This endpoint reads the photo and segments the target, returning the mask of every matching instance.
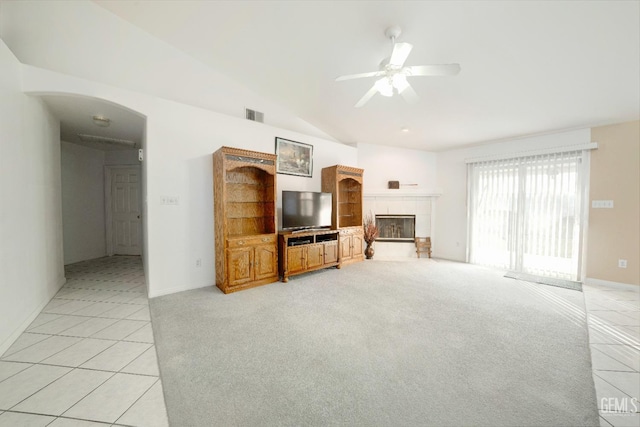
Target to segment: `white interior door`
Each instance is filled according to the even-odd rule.
[[[115,168],[111,169],[111,200],[110,204],[111,210],[111,253],[117,255],[141,255],[141,204],[140,167],[133,167]]]

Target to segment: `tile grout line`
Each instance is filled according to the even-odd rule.
[[[159,382],[160,382],[160,378],[158,377],[157,381],[151,384],[151,386],[144,391],[125,411],[113,422],[115,424],[129,411],[138,401],[150,391],[153,386]]]
[[[595,375],[603,381],[604,381],[622,393],[630,398],[634,398],[634,396],[632,396],[627,393],[614,384],[610,381],[599,375],[597,373],[601,371],[594,370],[594,375]],[[627,373],[629,372],[625,372],[623,373]],[[628,374],[632,374],[634,373],[630,373]],[[607,372],[609,371],[604,371]]]
[[[0,359],[0,361],[11,361],[9,360],[5,360],[6,358],[7,357],[22,351],[31,347],[37,344],[41,343],[54,336],[56,335],[41,333],[32,333],[30,334],[41,335],[48,335],[49,337],[37,342],[36,342],[16,351],[9,353],[7,352],[11,349],[10,348],[4,353]],[[31,333],[27,331],[20,335],[21,336],[25,333]]]
[[[53,364],[38,363],[33,365],[49,366],[54,367],[67,368],[73,370],[82,370],[96,372],[107,372],[115,374],[121,374],[138,376],[143,377],[154,377],[159,378],[159,375],[154,375],[135,373],[116,371],[104,369],[90,368],[79,366],[73,366]]]
[[[156,349],[154,344],[150,344],[150,346],[132,360],[126,365],[117,372],[120,373],[128,374],[130,372],[123,372],[122,370],[126,368],[140,358],[144,354],[152,348]],[[146,375],[148,376],[156,376],[154,375]],[[144,375],[146,374],[138,374],[140,375]],[[159,373],[159,369],[158,367],[158,371]],[[158,377],[159,379],[159,374]]]
[[[604,339],[611,338],[620,343],[612,344],[599,344],[610,346],[610,345],[623,346],[622,348],[631,352],[640,350],[628,342],[619,342],[628,337],[630,342],[637,344],[638,341],[620,329],[620,325],[616,325],[604,319],[599,318],[595,312],[600,311],[607,311],[619,314],[620,310],[611,309],[607,310],[589,310],[591,297],[598,293],[587,287],[584,292],[585,298],[585,305],[587,317],[587,322],[589,346],[592,362],[592,374],[594,378],[594,385],[597,393],[598,388],[595,384],[595,378],[597,378],[624,395],[633,398],[613,383],[602,377],[599,372],[620,372],[626,374],[633,374],[638,372],[633,367],[629,367],[634,372],[600,370],[593,367],[593,354],[594,350],[599,352],[611,358],[624,366],[629,366],[614,355],[601,351],[593,346],[599,343],[592,343],[593,334],[600,334]],[[610,421],[603,416],[602,410],[598,407],[598,411],[600,418],[600,424],[604,421],[605,425],[615,427],[614,421]],[[611,300],[624,307],[629,304],[621,304],[616,300]],[[606,308],[601,304],[595,303],[596,305]],[[615,415],[608,412],[607,415]],[[623,354],[619,350],[618,354]],[[616,347],[617,351],[620,348]]]
[[[593,348],[591,349],[591,353],[592,355],[594,350],[595,351],[610,358],[623,365],[630,369],[633,372],[640,372],[640,371],[638,371],[633,367],[628,365],[627,363],[614,358],[610,355],[603,352],[603,351],[596,349],[598,348]],[[592,368],[595,372],[596,370],[600,371],[610,371],[612,370],[607,370]],[[630,372],[628,371],[612,371],[615,372]]]
[[[26,370],[35,365],[34,363],[28,362],[20,362],[6,361],[4,362],[11,363],[18,363],[27,364],[32,365],[15,373],[11,375],[0,381],[0,383],[13,377],[21,373]],[[3,411],[1,408],[0,411]]]
[[[77,342],[69,345],[52,354],[47,356],[39,361],[31,362],[26,361],[27,363],[40,364],[40,362],[61,352],[76,344],[77,344]],[[54,338],[55,337],[57,337],[57,335],[52,335],[48,338],[39,342],[34,344],[34,345],[39,344]],[[19,362],[19,361],[7,359],[3,356],[2,361],[13,362]],[[24,349],[21,350],[17,352],[13,353],[12,354],[14,355],[23,351]],[[64,337],[67,338],[78,338],[76,337]]]
[[[145,354],[156,347],[147,295],[145,294],[146,286],[145,281],[118,281],[118,277],[126,276],[131,269],[139,269],[139,263],[129,263],[125,266],[118,266],[117,263],[110,262],[87,269],[89,271],[116,265],[117,271],[108,279],[83,277],[77,273],[68,273],[67,282],[60,290],[65,290],[61,297],[53,296],[52,301],[57,299],[57,304],[50,310],[63,312],[54,313],[43,310],[40,314],[45,314],[54,317],[32,328],[33,330],[65,317],[72,318],[85,318],[80,322],[54,333],[26,330],[24,333],[45,338],[9,354],[2,355],[8,357],[56,337],[67,338],[76,338],[73,343],[35,362],[2,360],[8,363],[21,363],[27,367],[4,379],[1,382],[36,366],[49,366],[68,370],[63,375],[34,390],[31,394],[13,405],[7,412],[40,415],[54,418],[49,424],[54,423],[58,418],[84,421],[84,418],[69,417],[64,415],[115,376],[120,375],[151,379],[151,384],[113,421],[107,425],[120,425],[119,420],[149,392],[155,385],[162,384],[159,369],[157,375],[133,372],[122,372],[138,360]],[[58,415],[11,410],[59,380],[75,371],[84,371],[103,372],[109,374],[102,382],[98,384]],[[117,370],[92,368],[87,368],[82,366],[116,346],[118,343],[142,345],[143,351]],[[68,350],[76,345],[89,340],[107,341],[111,344],[80,363],[74,363],[75,366],[47,363],[46,360]],[[95,331],[90,336],[81,336],[65,333],[90,321],[91,318],[110,320],[114,322]],[[98,338],[94,336],[122,321],[133,322],[128,325],[136,327],[118,339]],[[91,308],[101,303],[114,305],[98,315],[75,314],[84,310],[91,312]],[[151,328],[151,342],[145,338],[146,333],[141,334],[141,340],[129,338],[147,328]],[[122,308],[125,316],[108,317],[102,314]],[[70,307],[70,303],[81,307],[65,313],[64,306]],[[127,288],[125,289],[108,290],[109,284]],[[77,283],[79,281],[92,281],[89,285]],[[82,291],[95,291],[90,295],[83,295]],[[99,293],[101,300],[91,297]],[[77,293],[81,298],[73,298],[73,293]],[[132,315],[140,317],[131,319]],[[163,414],[166,418],[166,407]],[[125,297],[125,301],[117,301]],[[131,307],[132,313],[127,307]]]
[[[69,368],[68,367],[69,371],[59,377],[56,378],[50,382],[46,384],[26,397],[15,404],[11,406],[12,407],[8,409],[5,411],[11,411],[11,408],[12,408],[18,405],[33,396],[58,380],[69,374],[73,369],[74,368]],[[39,364],[36,363],[31,367],[24,370],[25,371],[29,369],[31,369]]]
[[[79,403],[90,395],[112,378],[116,376],[118,372],[106,371],[102,371],[105,372],[111,372],[112,374],[101,383],[92,390],[84,395],[84,396],[77,401],[68,408],[61,414],[58,416],[64,416],[64,414],[68,412],[72,409]],[[91,420],[94,421],[95,423],[95,420]]]

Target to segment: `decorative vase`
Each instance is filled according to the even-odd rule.
[[[372,259],[375,251],[374,252],[373,245],[372,247],[373,242],[367,242],[367,244],[364,253],[366,257],[366,259]]]

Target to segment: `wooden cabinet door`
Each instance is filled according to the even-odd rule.
[[[352,236],[344,234],[340,234],[340,253],[342,260],[351,259],[353,255],[352,252]]]
[[[363,248],[364,241],[363,234],[359,233],[357,233],[352,236],[352,256],[355,258],[363,255],[364,247]]]
[[[271,245],[260,245],[255,247],[254,262],[254,280],[260,280],[269,277],[277,276],[277,246]]]
[[[307,268],[312,268],[324,265],[324,245],[322,244],[307,245]]]
[[[324,243],[324,263],[327,264],[337,262],[338,258],[338,245],[336,240],[332,242],[328,242]]]
[[[253,256],[254,252],[252,247],[246,247],[244,248],[232,249],[228,250],[228,254],[227,258],[228,262],[227,268],[228,272],[228,282],[229,286],[238,286],[253,280],[252,270]]]
[[[307,251],[305,246],[301,246],[297,247],[293,246],[288,248],[288,254],[287,258],[288,266],[288,272],[291,273],[297,272],[306,269],[306,263],[305,256]]]

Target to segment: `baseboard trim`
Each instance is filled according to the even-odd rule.
[[[35,319],[63,286],[66,282],[66,278],[64,276],[54,293],[32,311],[28,317],[24,320],[4,342],[0,344],[0,355],[3,355]]]
[[[187,291],[198,289],[205,288],[210,286],[218,290],[215,284],[207,284],[205,285],[186,288],[182,287],[176,287],[167,289],[157,292],[149,292],[148,297],[149,299],[163,296],[177,293]]]
[[[630,291],[640,292],[640,286],[636,285],[618,282],[609,281],[600,279],[591,278],[587,277],[585,281],[585,285],[591,285],[604,286],[616,289]]]

